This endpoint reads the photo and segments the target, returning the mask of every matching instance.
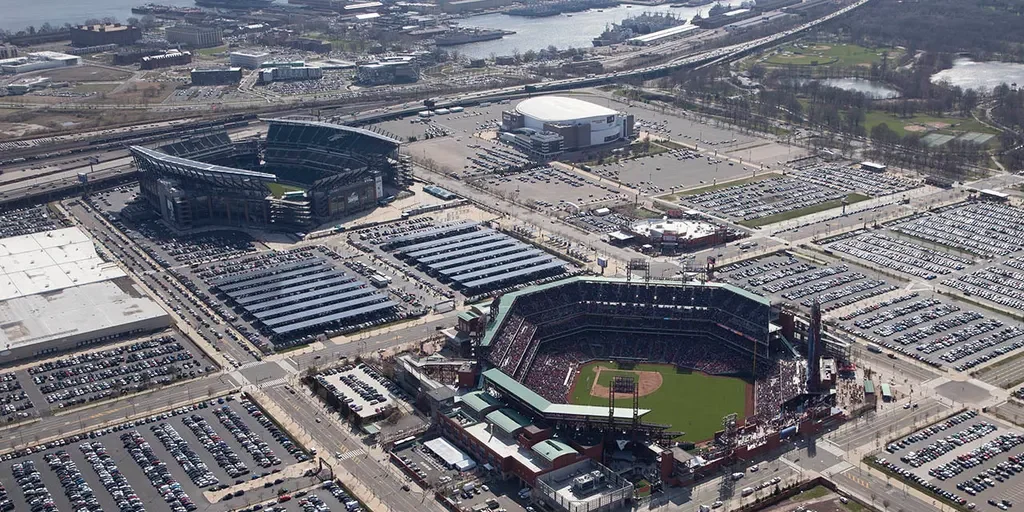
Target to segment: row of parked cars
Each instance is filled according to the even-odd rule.
[[[895,453],[901,449],[906,448],[915,443],[928,439],[932,436],[973,418],[977,416],[977,411],[973,410],[966,410],[951,417],[944,422],[938,423],[914,433],[899,441],[887,445],[886,450],[890,453]]]
[[[73,508],[77,512],[101,512],[102,508],[98,500],[66,450],[60,450],[45,455],[44,460],[52,471],[57,475],[63,489]]]
[[[121,434],[120,438],[124,447],[141,469],[152,485],[170,507],[173,512],[193,512],[198,508],[167,468],[167,464],[159,459],[152,447],[145,439],[138,430],[131,430]]]
[[[309,459],[309,455],[284,432],[251,401],[247,399],[242,399],[240,404],[260,425],[264,427],[279,444],[291,455],[299,462],[303,462]]]
[[[12,464],[12,473],[22,492],[31,512],[52,512],[58,510],[51,495],[42,480],[41,473],[36,469],[34,460],[25,460],[27,461]]]
[[[220,484],[219,480],[213,473],[202,459],[169,423],[162,423],[152,426],[151,430],[193,482],[200,487],[211,487]]]
[[[266,468],[282,464],[282,460],[275,455],[270,445],[261,439],[229,406],[225,405],[213,411],[221,423],[253,458],[260,467]]]
[[[201,415],[192,415],[184,418],[183,422],[193,433],[200,442],[214,458],[218,465],[224,469],[231,478],[237,478],[247,474],[251,471],[233,450],[219,435],[213,427]]]
[[[104,487],[111,495],[120,512],[146,512],[142,501],[136,493],[102,443],[98,441],[80,443],[79,447],[88,462],[96,473]]]

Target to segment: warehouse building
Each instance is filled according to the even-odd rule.
[[[113,24],[82,25],[71,29],[71,45],[77,47],[84,47],[112,44],[128,46],[142,39],[142,30],[138,27],[116,23]]]
[[[323,78],[323,71],[321,67],[305,66],[301,67],[285,67],[265,69],[261,70],[259,74],[259,81],[264,84],[276,81],[305,80],[311,80]]]
[[[256,53],[238,52],[231,52],[229,55],[229,61],[231,66],[252,69],[258,69],[267,61],[269,54],[265,52]]]
[[[360,83],[367,85],[378,85],[404,83],[412,83],[418,81],[420,77],[418,64],[411,58],[401,58],[357,65],[357,78]]]
[[[140,69],[147,70],[174,66],[188,64],[192,62],[192,55],[189,51],[181,52],[173,50],[164,54],[141,57],[140,65]]]
[[[183,44],[195,48],[207,48],[219,46],[223,43],[223,35],[220,28],[212,27],[204,27],[192,25],[176,25],[165,29],[165,37],[169,43],[176,44]]]
[[[97,254],[92,240],[79,228],[73,227],[7,238],[0,240],[0,356],[0,363],[4,363],[77,348],[130,335],[163,330],[171,325],[170,316],[151,299],[114,263],[104,261]]]
[[[236,85],[240,83],[242,78],[242,72],[241,68],[233,67],[235,68],[213,69],[193,69],[190,73],[192,85],[201,86]]]
[[[77,66],[81,64],[80,57],[52,51],[42,51],[27,54],[23,56],[10,59],[0,60],[0,71],[6,74],[18,74],[33,71],[66,67]]]

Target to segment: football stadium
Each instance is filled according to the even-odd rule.
[[[337,220],[354,212],[374,207],[385,196],[384,187],[401,187],[404,183],[399,154],[400,142],[391,136],[365,129],[305,120],[274,119],[266,121],[269,127],[265,139],[234,141],[223,131],[196,135],[156,149],[134,146],[130,148],[139,172],[141,194],[167,225],[177,231],[212,225],[287,230],[304,230]]]
[[[599,510],[586,502],[588,493],[564,493],[565,478],[552,477],[588,459],[608,464],[615,471],[641,467],[647,481],[682,483],[775,448],[793,434],[815,432],[834,419],[827,388],[813,383],[821,379],[817,368],[789,340],[798,340],[785,313],[765,298],[731,285],[714,282],[575,276],[514,291],[495,298],[482,316],[476,356],[483,360],[482,385],[443,412],[442,430],[446,437],[507,474],[534,483],[549,502],[567,510]],[[816,346],[810,353],[821,355],[820,336],[808,333],[808,343]],[[558,445],[557,456],[549,456],[543,443]]]

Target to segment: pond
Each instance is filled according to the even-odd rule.
[[[859,78],[836,78],[834,79],[823,79],[818,81],[826,85],[850,91],[862,93],[873,99],[888,99],[900,97],[900,92],[890,87],[883,83]]]
[[[989,91],[1003,83],[1010,84],[1024,84],[1024,64],[997,62],[976,62],[967,58],[955,59],[952,68],[938,72],[930,77],[933,83],[945,81],[952,85],[967,89],[984,90]]]

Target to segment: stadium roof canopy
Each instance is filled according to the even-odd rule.
[[[500,401],[488,393],[481,391],[473,391],[460,397],[462,402],[469,407],[478,412],[482,411],[488,408],[503,405]]]
[[[263,119],[262,121],[269,123],[285,124],[296,126],[306,126],[322,128],[337,131],[349,132],[377,139],[381,141],[396,145],[400,145],[401,141],[393,138],[370,130],[343,125],[313,121],[292,119]]]
[[[532,422],[514,410],[509,408],[505,408],[487,414],[486,419],[508,434],[513,434],[522,428],[531,424]]]
[[[617,111],[589,102],[573,98],[553,95],[530,98],[522,101],[516,107],[516,111],[521,114],[543,122],[556,122],[616,115]]]
[[[503,323],[506,316],[511,309],[511,305],[519,298],[548,289],[566,285],[577,282],[596,282],[630,284],[630,281],[625,278],[611,277],[575,276],[564,279],[528,287],[503,295],[498,305],[498,310],[492,322],[488,325],[480,342],[480,346],[487,347],[491,345],[494,337]],[[691,287],[698,286],[724,288],[749,300],[755,301],[766,306],[770,306],[770,301],[764,297],[727,283],[703,283],[693,282],[683,283],[679,281],[653,279],[645,283],[652,285],[669,286],[682,286]],[[634,280],[633,284],[637,284]]]
[[[485,380],[491,383],[505,392],[514,396],[539,413],[545,415],[580,416],[587,416],[597,418],[608,418],[608,408],[604,407],[567,404],[554,404],[519,382],[510,377],[500,370],[495,368],[483,373]],[[614,412],[615,419],[631,420],[633,416],[631,408],[615,407]],[[642,416],[650,412],[650,409],[640,409],[638,415]]]
[[[547,439],[537,443],[532,448],[533,451],[540,455],[546,460],[552,462],[563,455],[579,453],[566,444],[560,441],[552,439]]]
[[[277,182],[277,177],[273,174],[265,173],[216,165],[166,154],[152,149],[140,146],[131,146],[130,150],[136,157],[148,162],[151,166],[158,167],[161,171],[177,175],[181,177],[212,182],[218,185],[227,185],[242,188],[264,190],[266,182]]]

